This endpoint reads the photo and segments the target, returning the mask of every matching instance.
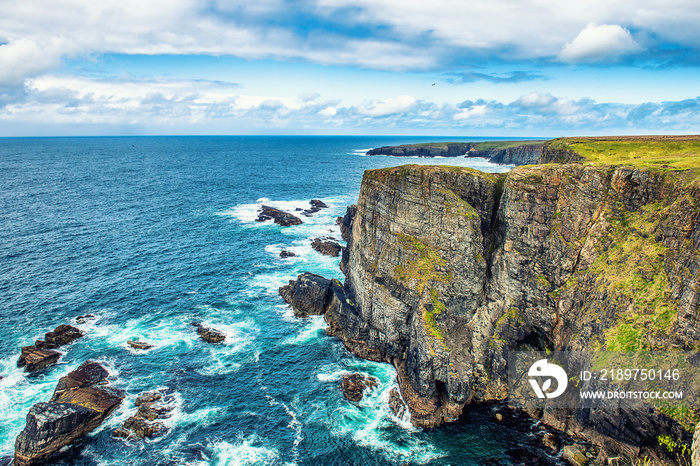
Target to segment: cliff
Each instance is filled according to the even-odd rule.
[[[518,167],[506,174],[487,174],[466,168],[411,165],[365,172],[357,205],[350,208],[343,222],[349,235],[341,266],[347,278],[342,290],[338,285],[326,294],[324,310],[329,333],[342,338],[349,349],[364,358],[390,362],[397,368],[400,388],[415,425],[429,427],[456,420],[470,404],[507,399],[506,353],[515,350],[609,350],[613,351],[698,349],[700,341],[698,310],[700,303],[700,224],[697,220],[700,189],[696,167],[700,146],[674,152],[675,161],[663,152],[656,157],[630,156],[623,166],[608,163],[623,156],[586,141],[556,140],[546,144],[541,156],[547,161],[582,162]],[[608,451],[634,456],[664,457],[658,435],[665,432],[679,444],[691,444],[690,432],[698,420],[697,411],[680,411],[672,407],[631,409],[619,405],[593,411],[575,406],[567,412],[547,411],[530,413],[558,429],[606,445]]]
[[[454,157],[461,156],[486,158],[495,163],[521,165],[536,164],[540,159],[543,146],[542,141],[493,141],[491,142],[469,143],[440,143],[414,144],[395,146],[385,146],[367,151],[366,155],[384,155],[404,157]]]

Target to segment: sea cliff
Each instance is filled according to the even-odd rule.
[[[696,350],[700,341],[699,305],[700,225],[697,221],[700,186],[695,168],[682,156],[649,166],[643,156],[620,165],[592,157],[570,141],[555,140],[544,144],[542,160],[561,162],[516,168],[504,175],[487,174],[464,168],[411,165],[365,172],[357,205],[349,209],[345,219],[348,245],[340,262],[347,280],[329,287],[323,305],[329,333],[343,339],[347,347],[362,357],[392,363],[397,369],[400,388],[416,426],[431,427],[456,420],[471,404],[506,400],[506,352],[516,350]],[[531,412],[556,429],[605,445],[608,454],[623,454],[631,458],[659,458],[665,465],[680,460],[659,447],[660,432],[689,446],[697,414],[645,407],[637,412],[616,406],[594,411],[572,406],[570,412]]]
[[[401,157],[455,157],[459,156],[488,158],[493,163],[520,165],[536,164],[540,161],[544,141],[492,141],[488,142],[475,142],[465,143],[453,142],[441,143],[411,144],[396,146],[386,146],[368,150],[366,155],[385,155]]]

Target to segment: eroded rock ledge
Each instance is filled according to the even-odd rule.
[[[700,184],[680,172],[651,172],[629,167],[592,166],[574,163],[514,168],[509,174],[493,175],[456,167],[406,166],[365,172],[357,205],[350,208],[342,223],[349,226],[348,243],[340,265],[347,279],[342,287],[315,275],[313,279],[324,298],[293,291],[309,281],[308,275],[288,286],[288,296],[298,314],[311,313],[324,314],[329,334],[340,337],[349,349],[364,358],[392,363],[397,368],[399,387],[416,426],[431,427],[454,420],[471,404],[507,399],[506,352],[513,350],[584,350],[596,347],[610,350],[692,348],[700,342],[698,269]],[[607,409],[589,410],[573,406],[570,413],[531,412],[555,428],[606,446],[610,453],[663,458],[656,437],[665,431],[687,444],[692,443],[686,427],[677,420],[648,406],[640,411],[613,404]],[[646,284],[643,296],[636,292],[641,283]]]

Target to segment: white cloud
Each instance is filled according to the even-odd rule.
[[[0,46],[0,87],[21,87],[26,77],[35,75],[57,67],[63,50],[58,44],[52,43],[41,45],[31,39],[20,38],[11,40],[7,43]]]
[[[359,112],[364,115],[372,117],[380,117],[395,114],[405,113],[411,110],[416,106],[417,102],[414,97],[404,95],[396,98],[392,98],[384,100],[372,102],[359,108]]]
[[[567,62],[597,62],[612,59],[627,54],[641,51],[642,47],[634,40],[630,32],[618,25],[611,25],[607,24],[597,25],[590,23],[571,41],[567,43],[559,55],[560,59]]]

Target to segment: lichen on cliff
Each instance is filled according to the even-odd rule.
[[[445,272],[447,264],[446,260],[433,248],[425,241],[413,236],[402,234],[397,234],[398,240],[404,251],[408,251],[408,256],[402,264],[397,265],[394,269],[396,279],[415,291],[420,295],[422,295],[426,285],[432,281],[441,282],[448,282],[451,278],[449,273]]]

